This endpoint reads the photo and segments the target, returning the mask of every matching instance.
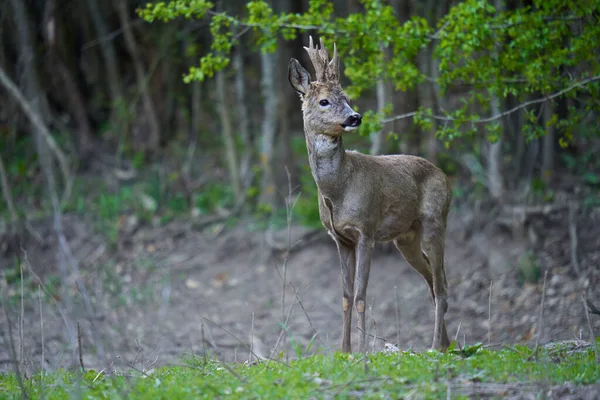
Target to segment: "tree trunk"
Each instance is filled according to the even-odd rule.
[[[439,110],[447,110],[445,98],[441,94],[440,88],[437,82],[439,78],[439,61],[435,55],[435,47],[434,43],[430,43],[427,48],[420,52],[418,60],[420,70],[428,76],[432,78],[433,82],[426,82],[419,87],[419,92],[420,106],[433,109],[435,114]],[[422,17],[426,18],[430,26],[436,26],[441,19],[448,12],[449,2],[445,0],[441,2],[437,2],[434,0],[429,0],[412,5],[414,7],[420,5],[421,8],[419,13]],[[426,158],[434,164],[438,164],[438,146],[436,134],[440,121],[434,120],[431,127],[426,133]]]
[[[554,124],[548,124],[554,113],[552,101],[549,101],[543,104],[544,109],[543,112],[543,119],[546,130],[546,134],[543,138],[542,167],[542,178],[547,185],[550,182],[554,171],[554,155],[555,133],[555,128]]]
[[[40,103],[44,100],[44,96],[39,88],[35,71],[27,71],[33,66],[25,66],[25,79],[29,78],[26,89],[29,92],[37,93],[34,95],[29,95],[31,102],[28,101],[19,89],[6,74],[0,66],[0,84],[5,87],[17,102],[25,115],[29,120],[33,128],[36,132],[34,137],[40,138],[41,142],[35,144],[43,147],[37,147],[38,152],[47,153],[50,149],[57,160],[67,188],[63,197],[64,200],[69,197],[69,189],[71,181],[68,161],[66,156],[57,144],[43,121]],[[32,49],[30,48],[22,48],[24,53]],[[34,55],[31,51],[30,55]],[[24,55],[23,59],[27,59]],[[53,187],[53,190],[57,189]]]
[[[402,140],[400,142],[400,152],[417,155],[420,153],[420,139],[419,130],[412,118],[405,118],[394,121],[393,131],[397,133]],[[415,88],[402,92],[395,92],[394,101],[394,109],[397,114],[403,114],[417,110],[419,106],[418,92]],[[411,0],[396,0],[392,2],[395,9],[400,23],[404,23],[410,19],[413,14],[411,7]]]
[[[297,110],[292,110],[292,99],[298,95],[292,91],[288,90],[288,80],[280,77],[287,77],[288,71],[288,66],[286,62],[276,61],[275,77],[279,77],[275,80],[275,90],[279,95],[277,104],[279,125],[277,128],[277,142],[276,151],[279,157],[274,157],[274,162],[279,166],[274,169],[278,172],[275,181],[277,186],[287,188],[291,185],[294,188],[300,185],[300,173],[297,165],[293,148],[292,135],[294,131],[291,125],[291,120],[290,116]],[[288,41],[279,39],[276,57],[277,60],[288,60],[294,56]],[[278,0],[276,12],[293,13],[296,6],[292,0]],[[276,198],[276,204],[281,205],[281,198]],[[287,189],[284,191],[287,196]]]
[[[55,4],[54,0],[49,0],[46,4],[43,33],[47,45],[50,62],[50,68],[56,68],[57,75],[68,98],[68,105],[73,116],[77,124],[78,132],[74,138],[78,150],[79,160],[85,165],[89,159],[89,157],[94,150],[92,130],[88,118],[84,98],[80,91],[75,79],[60,54],[56,44],[57,38],[57,28],[58,22],[55,16]]]
[[[117,0],[118,4],[118,12],[124,35],[126,45],[133,62],[139,93],[142,97],[143,105],[149,128],[149,135],[148,148],[152,150],[157,150],[160,144],[160,128],[152,101],[146,83],[146,78],[141,59],[138,52],[136,42],[132,31],[128,13],[126,0]]]
[[[15,206],[9,181],[7,175],[3,160],[0,153],[0,177],[2,190],[5,201],[11,218],[11,222],[13,226],[13,230],[16,226],[18,221],[18,217]]]
[[[101,52],[104,59],[106,70],[106,77],[108,81],[108,86],[111,98],[111,108],[116,106],[123,98],[120,81],[120,77],[119,72],[116,54],[111,40],[106,39],[110,33],[105,23],[98,6],[97,0],[87,0],[88,7],[89,7],[93,25],[94,25],[97,35],[101,39],[99,42]]]
[[[246,102],[246,85],[244,77],[243,46],[238,45],[235,51],[232,64],[235,71],[236,105],[238,120],[238,128],[244,150],[240,167],[240,175],[243,182],[243,186],[246,187],[250,184],[251,167],[254,151],[254,143],[250,136],[249,123],[249,117]]]
[[[447,102],[445,97],[441,93],[440,87],[438,83],[439,75],[439,59],[434,55],[432,50],[431,57],[431,74],[434,82],[432,84],[432,95],[435,109],[440,110],[437,112],[443,113],[443,111],[448,110]],[[431,152],[435,151],[435,156],[432,154],[428,156],[431,157],[437,162],[438,158],[437,147],[437,139],[435,138],[435,134],[439,126],[439,121],[435,120],[434,123],[434,131],[433,136],[429,144],[431,147],[435,145],[435,149],[429,149],[430,153]]]
[[[26,99],[19,99],[20,93],[17,87],[11,88],[12,83],[0,68],[0,77],[4,86],[9,89],[20,102],[23,108],[31,119],[33,132],[40,165],[46,179],[48,194],[52,204],[54,213],[54,230],[58,237],[62,236],[62,224],[57,194],[57,187],[47,139],[49,135],[41,118],[45,96],[40,87],[35,67],[35,59],[30,32],[30,23],[22,0],[11,0],[18,37],[18,43],[23,64],[23,83]],[[72,317],[72,298],[64,284],[62,296],[68,317],[65,321],[66,338],[75,358],[75,326]],[[71,276],[64,260],[64,252],[59,250],[59,269],[63,282],[68,282]]]
[[[276,192],[273,168],[273,154],[277,120],[277,108],[278,100],[277,93],[275,89],[274,72],[274,66],[276,59],[276,54],[261,53],[262,92],[264,113],[263,111],[262,132],[260,154],[260,160],[262,168],[262,174],[261,190],[259,202],[269,207],[272,211],[276,205]]]
[[[237,205],[242,199],[242,193],[239,175],[239,170],[238,161],[231,119],[230,107],[227,101],[225,74],[222,70],[216,73],[216,87],[219,109],[219,113],[226,154],[229,173],[235,199]]]
[[[503,193],[503,188],[502,157],[503,129],[501,128],[499,137],[496,143],[489,143],[487,162],[488,179],[489,191],[493,198],[497,200],[501,200]],[[491,102],[491,109],[492,115],[497,115],[501,112],[500,107],[500,101],[496,95],[492,95]]]
[[[487,168],[488,172],[488,180],[490,193],[494,199],[501,200],[504,190],[504,179],[502,169],[502,148],[504,137],[504,122],[501,118],[499,122],[501,127],[498,140],[494,143],[490,143],[488,150]],[[492,115],[499,115],[501,112],[501,103],[497,94],[491,94],[490,105]],[[503,12],[503,6],[501,0],[495,0],[494,3],[496,8],[499,12]]]
[[[513,127],[515,135],[513,142],[515,147],[514,156],[514,164],[511,182],[515,182],[512,188],[520,186],[521,182],[520,182],[525,166],[525,156],[528,145],[523,134],[524,118],[525,114],[524,110],[518,110],[515,114],[512,127]]]
[[[432,126],[424,132],[426,139],[426,158],[432,163],[437,164],[437,142],[436,138],[437,122],[433,121]],[[418,87],[419,95],[420,107],[435,109],[435,93],[433,87],[436,83],[425,82]],[[427,49],[422,50],[418,57],[419,69],[428,76],[433,76],[434,74],[432,70],[435,65],[432,48],[430,45]]]
[[[377,81],[376,88],[377,110],[378,113],[383,113],[386,103],[386,87],[385,80],[381,79]],[[382,147],[384,131],[384,126],[380,131],[371,133],[371,140],[370,155],[378,155],[382,153]]]
[[[202,111],[201,102],[201,82],[197,81],[192,82],[191,113],[191,130],[190,135],[192,136],[188,138],[191,143],[197,143],[197,136],[198,138],[201,122],[201,115]]]

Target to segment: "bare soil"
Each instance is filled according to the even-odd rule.
[[[6,313],[1,313],[0,371],[10,369],[10,359],[7,314],[11,319],[14,343],[18,349],[23,338],[24,369],[38,369],[43,348],[46,368],[72,367],[76,360],[74,346],[65,344],[65,318],[80,322],[83,359],[86,368],[147,368],[180,362],[182,355],[210,353],[225,361],[248,361],[250,349],[261,358],[286,350],[292,356],[312,342],[310,352],[338,351],[341,331],[341,300],[340,269],[334,244],[322,230],[312,231],[296,226],[291,227],[292,247],[286,260],[286,251],[280,250],[264,262],[264,249],[273,242],[285,248],[287,229],[280,230],[268,239],[248,221],[232,228],[219,224],[197,230],[193,220],[173,222],[163,227],[138,226],[134,219],[125,217],[118,245],[111,248],[88,220],[79,216],[66,216],[64,220],[67,238],[93,310],[86,310],[81,289],[72,281],[60,283],[69,287],[71,306],[52,286],[52,276],[59,276],[57,245],[50,220],[33,223],[30,236],[23,246],[21,261],[31,267],[24,270],[26,286],[22,312],[17,281],[5,288],[10,298]],[[590,335],[580,294],[587,292],[593,303],[600,304],[600,234],[600,209],[577,213],[579,276],[571,264],[571,248],[566,209],[543,215],[520,236],[468,210],[451,211],[446,242],[446,264],[449,286],[448,332],[462,344],[480,342],[494,346],[529,343],[577,339],[588,340]],[[391,246],[377,247],[372,264],[368,295],[368,328],[373,350],[378,352],[386,342],[397,343],[401,349],[425,350],[432,342],[433,306],[426,283]],[[543,286],[543,270],[548,272],[542,331],[540,333],[540,308]],[[0,265],[3,274],[15,266],[15,254],[3,254]],[[538,279],[524,283],[519,270],[538,272]],[[39,306],[37,286],[41,282],[53,298],[44,295],[43,305]],[[593,328],[600,333],[600,318],[591,314]],[[287,286],[284,299],[282,276],[285,264]],[[284,320],[286,335],[279,340]]]

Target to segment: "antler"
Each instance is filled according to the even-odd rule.
[[[333,57],[329,63],[326,71],[327,79],[331,81],[338,81],[339,79],[339,64],[340,66],[339,58],[336,45],[334,41],[334,48]]]
[[[334,55],[330,62],[329,57],[322,38],[320,40],[320,48],[315,45],[311,36],[309,36],[309,47],[304,47],[308,54],[315,70],[315,75],[316,81],[324,82],[327,81],[338,81],[339,77],[339,59],[335,42],[334,45]]]

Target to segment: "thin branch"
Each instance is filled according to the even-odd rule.
[[[589,312],[593,314],[600,315],[600,311],[595,305],[591,303],[589,299],[586,300],[587,304],[588,308],[589,308]]]
[[[80,324],[78,320],[77,323],[77,343],[79,359],[79,362],[81,369],[82,372],[85,373],[85,369],[83,361],[82,346],[82,334]]]
[[[587,299],[587,303],[586,300],[585,295],[582,295],[581,297],[583,304],[588,326],[589,331],[590,335],[590,340],[594,347],[596,362],[598,365],[600,362],[600,356],[597,343],[594,332],[589,315],[591,311],[589,307],[591,303]]]
[[[252,360],[252,355],[254,351],[254,332],[255,318],[255,314],[256,313],[252,312],[252,318],[251,331],[250,348],[248,358],[249,362],[253,361]]]
[[[413,112],[406,113],[383,119],[381,121],[382,124],[387,124],[387,123],[395,121],[401,119],[409,118],[414,116],[418,113],[417,111],[413,111]]]
[[[1,154],[0,156],[0,179],[3,195],[9,211],[13,225],[17,225],[18,217],[14,203],[14,202],[9,180],[8,179],[4,163]]]
[[[65,154],[60,148],[39,115],[36,114],[27,100],[19,89],[5,72],[1,66],[0,68],[0,82],[14,98],[19,104],[23,112],[28,118],[35,129],[39,131],[44,138],[57,160],[63,177],[66,188],[62,200],[66,200],[70,195],[70,191],[72,183],[68,160]]]
[[[24,304],[24,283],[23,264],[19,262],[20,278],[20,306],[19,329],[19,353],[21,369],[26,378],[27,371],[25,369],[25,360],[24,325],[24,319],[25,315]]]
[[[395,307],[396,327],[396,338],[398,349],[400,346],[400,312],[399,308],[398,291],[398,287],[394,285],[395,303]]]
[[[257,360],[258,360],[262,359],[252,350],[252,347],[245,343],[232,333],[228,330],[222,326],[216,323],[205,317],[203,317],[203,320],[217,327],[222,330],[242,345],[242,346],[247,348],[250,352]]]
[[[81,51],[84,51],[90,48],[100,44],[103,42],[110,41],[114,39],[123,33],[124,29],[125,28],[121,27],[116,29],[104,36],[99,37],[90,41],[86,43],[81,47]],[[142,18],[137,18],[130,21],[130,25],[135,26],[145,22]]]
[[[40,317],[41,341],[41,351],[40,368],[41,372],[40,377],[40,399],[44,400],[45,396],[44,380],[45,370],[45,347],[44,324],[43,310],[42,299],[42,290],[39,284],[38,287],[38,297]]]
[[[40,314],[40,318],[41,340],[41,363],[40,368],[42,372],[41,378],[43,379],[44,368],[45,356],[45,348],[44,325],[43,311],[42,300],[42,290],[40,285],[38,285],[38,298]]]
[[[600,80],[600,75],[595,76],[576,83],[568,87],[553,94],[545,96],[541,98],[525,102],[506,111],[497,115],[496,115],[473,122],[480,123],[486,123],[491,122],[513,113],[523,108],[536,104],[543,103],[549,100],[551,100],[579,87],[581,87],[593,82]]]
[[[567,15],[563,16],[552,16],[544,17],[543,20],[547,22],[556,21],[564,21],[568,22],[575,21],[579,21],[589,16],[587,15],[578,16],[574,15]],[[502,31],[512,27],[520,26],[529,22],[526,19],[521,21],[512,23],[508,23],[500,25],[490,25],[490,29]]]
[[[462,324],[462,321],[460,321],[458,326],[457,329],[455,336],[454,341],[456,344],[457,346],[458,344],[458,335],[459,335]]]
[[[366,336],[368,336],[374,339],[374,341],[377,340],[381,341],[384,343],[391,343],[386,338],[378,336],[375,334],[371,334],[369,333],[357,326],[356,328],[361,332],[364,332]]]
[[[299,296],[298,295],[299,290],[294,286],[292,282],[288,282],[294,291],[295,297],[302,310],[306,317],[314,336],[319,338],[319,340],[326,348],[326,345],[321,338],[314,326],[311,319],[310,318],[307,311],[304,306]]]
[[[490,283],[489,289],[488,310],[488,344],[491,344],[491,329],[492,325],[491,321],[492,317],[491,310],[492,298],[492,294],[493,280],[491,280]]]
[[[538,320],[538,328],[534,353],[534,357],[537,359],[538,355],[539,345],[540,339],[543,333],[544,323],[543,319],[544,317],[545,295],[546,295],[547,269],[544,273],[544,278],[543,285],[541,302],[539,319]]]
[[[285,317],[285,307],[287,279],[287,267],[289,259],[290,250],[291,246],[291,233],[292,213],[293,209],[292,198],[292,191],[291,176],[288,168],[286,164],[285,169],[287,175],[288,185],[288,194],[285,200],[286,212],[287,237],[286,246],[286,250],[284,256],[282,267],[282,292],[281,305],[282,321]]]
[[[569,204],[569,210],[568,214],[569,218],[569,233],[570,241],[571,259],[571,263],[577,275],[577,276],[581,276],[581,271],[577,256],[578,250],[578,239],[577,232],[576,217],[575,213],[576,211],[575,206],[571,201]]]
[[[19,366],[19,363],[17,359],[16,350],[15,346],[13,333],[12,328],[12,322],[9,316],[9,313],[6,307],[8,300],[3,290],[3,295],[2,304],[7,324],[9,344],[10,356],[13,365],[13,369],[19,386],[21,390],[21,397],[26,400],[30,398],[29,397],[26,391],[25,387]]]
[[[285,321],[283,321],[281,330],[277,340],[273,349],[271,353],[271,356],[267,362],[267,368],[269,365],[271,360],[273,360],[278,348],[279,344],[285,333],[288,326],[289,321],[294,305],[294,303],[292,303],[289,308]]]
[[[493,115],[492,116],[476,120],[464,121],[475,124],[482,124],[492,122],[502,118],[529,106],[546,102],[587,84],[600,80],[600,74],[583,80],[565,88],[555,93],[533,100],[527,101],[501,113]],[[401,119],[409,118],[414,116],[419,112],[415,111],[386,118],[381,120],[381,123],[384,124]],[[432,115],[430,117],[436,120],[448,122],[456,121],[459,119],[450,116]]]
[[[218,12],[209,10],[205,13],[214,17],[215,16],[224,17],[228,19],[232,25],[248,28],[265,28],[265,24],[245,22],[230,15],[225,12]],[[321,32],[325,31],[329,32],[332,28],[324,25],[305,25],[281,22],[275,25],[280,28],[291,28],[305,31],[314,30]],[[430,40],[439,40],[439,36],[435,36],[446,26],[443,26],[440,30],[433,35],[420,36],[418,35],[413,36],[409,35],[397,35],[398,38],[420,40],[424,37]],[[333,32],[336,35],[340,35],[349,34],[350,32],[346,30],[337,30]],[[243,30],[240,36],[247,32]]]

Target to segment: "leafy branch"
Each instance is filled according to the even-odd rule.
[[[422,84],[437,85],[442,95],[448,88],[467,83],[467,93],[462,99],[464,105],[445,115],[436,114],[429,108],[393,116],[369,112],[361,132],[368,135],[385,124],[405,118],[414,118],[416,124],[427,129],[436,121],[445,123],[437,136],[448,142],[465,134],[460,128],[466,124],[487,124],[486,129],[499,132],[498,120],[513,113],[558,97],[597,81],[600,74],[600,59],[596,56],[600,44],[600,24],[595,24],[594,10],[600,8],[600,0],[594,0],[584,6],[564,3],[559,0],[550,0],[508,11],[498,10],[487,0],[466,0],[453,6],[435,27],[425,19],[415,15],[401,25],[394,8],[378,0],[361,0],[364,11],[336,19],[332,3],[325,0],[310,0],[306,13],[276,13],[265,0],[248,1],[245,13],[237,16],[215,11],[213,3],[205,0],[176,0],[149,4],[137,12],[147,21],[170,20],[179,17],[201,19],[210,18],[210,30],[213,40],[209,51],[200,58],[199,66],[191,68],[184,81],[205,80],[229,64],[232,49],[240,44],[241,36],[252,33],[257,48],[264,52],[275,51],[279,39],[292,40],[301,32],[316,31],[328,41],[335,41],[344,65],[344,74],[350,82],[346,89],[350,97],[358,97],[362,92],[373,89],[376,82],[383,80],[391,82],[396,90],[405,91]],[[534,100],[525,101],[505,111],[483,118],[478,110],[488,109],[491,98],[525,98],[534,93],[553,93]],[[422,71],[417,61],[424,49],[431,49],[439,69],[433,79]],[[561,128],[565,133],[581,119],[574,115],[561,121]],[[572,83],[571,75],[592,77]],[[590,103],[583,107],[599,107]],[[576,31],[571,26],[578,23]]]

